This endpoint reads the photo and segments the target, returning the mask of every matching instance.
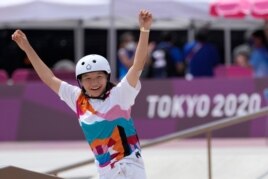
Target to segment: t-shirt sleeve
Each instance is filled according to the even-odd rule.
[[[111,92],[114,99],[116,103],[118,103],[121,107],[123,109],[129,109],[133,104],[134,106],[135,100],[141,88],[141,84],[139,80],[137,84],[135,87],[132,87],[127,80],[125,76],[113,89]]]
[[[79,87],[71,85],[65,82],[62,82],[60,86],[59,92],[58,94],[61,100],[63,100],[75,113],[76,111],[76,101],[81,91],[81,89]]]

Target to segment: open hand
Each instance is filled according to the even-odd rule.
[[[26,36],[21,30],[16,30],[12,35],[12,40],[15,41],[20,48],[25,51],[26,49],[30,47],[30,45]]]
[[[141,10],[139,14],[139,23],[140,27],[143,27],[148,30],[151,28],[152,20],[152,16],[151,12],[150,12],[146,10]]]

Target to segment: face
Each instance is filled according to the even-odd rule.
[[[243,67],[248,67],[248,60],[246,56],[241,54],[237,56],[235,60],[236,65]]]
[[[127,36],[124,41],[124,47],[128,49],[129,50],[134,50],[136,46],[136,44],[132,36]]]
[[[98,97],[102,94],[106,87],[107,81],[107,74],[104,72],[91,72],[89,73],[83,74],[81,78],[81,84],[84,88],[85,89],[87,94],[91,97]]]

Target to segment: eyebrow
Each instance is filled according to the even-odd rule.
[[[104,75],[106,74],[100,71],[97,71],[97,74],[95,75]],[[85,77],[89,77],[89,75],[91,74],[87,73],[83,75],[82,78]]]

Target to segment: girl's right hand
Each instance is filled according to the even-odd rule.
[[[16,42],[19,47],[24,51],[26,51],[28,47],[29,49],[30,45],[26,36],[21,30],[16,30],[12,35],[12,40]]]

